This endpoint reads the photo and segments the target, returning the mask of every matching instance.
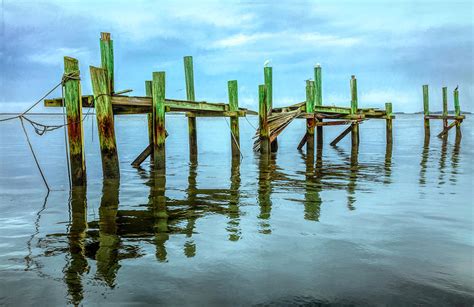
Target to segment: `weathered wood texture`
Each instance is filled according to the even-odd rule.
[[[272,67],[264,67],[264,84],[266,85],[268,98],[269,102],[268,103],[268,116],[270,116],[272,112],[273,104],[273,72]],[[278,141],[276,137],[271,143],[271,151],[275,153],[278,149]]]
[[[424,85],[422,86],[423,92],[423,98],[424,116],[425,114],[424,123],[424,127],[425,135],[427,138],[430,134],[430,123],[429,118],[426,118],[426,116],[429,116],[429,90],[428,85]]]
[[[354,75],[351,78],[350,82],[351,98],[351,114],[356,114],[358,109],[358,102],[357,85],[357,81]],[[351,136],[352,142],[352,146],[358,146],[359,142],[359,124],[355,122],[356,123],[352,123],[351,128],[352,126]]]
[[[234,116],[230,118],[231,141],[232,155],[232,159],[240,158],[240,143],[239,120],[239,116]],[[231,111],[236,112],[238,111],[238,84],[236,80],[231,80],[233,81],[228,81],[228,86],[229,106]]]
[[[120,177],[119,166],[116,143],[114,125],[114,118],[110,96],[108,77],[107,71],[104,69],[90,66],[91,79],[95,102],[95,107],[100,146],[101,151],[103,175],[104,179],[115,179]]]
[[[79,79],[68,79],[64,85],[64,101],[66,107],[68,140],[69,146],[69,155],[71,174],[71,179],[72,185],[77,186],[86,185],[86,170],[84,144],[84,137],[82,121],[81,85]],[[79,65],[76,59],[68,57],[64,57],[64,73],[67,74],[76,73],[79,78]]]
[[[459,94],[458,87],[456,87],[453,93],[454,105],[455,112],[455,116],[461,116],[461,113],[459,101]],[[456,126],[456,139],[458,139],[462,136],[461,129],[461,124],[462,120],[458,120]]]
[[[268,103],[266,85],[259,85],[259,126],[260,148],[260,153],[267,155],[271,152],[270,143],[269,136],[270,138],[270,133],[268,123]]]
[[[193,62],[193,58],[190,56],[184,56],[184,62],[185,76],[186,88],[187,100],[191,101],[195,101],[194,81]],[[197,125],[195,117],[188,117],[188,123],[189,145],[189,150],[190,156],[193,160],[197,155],[198,150],[197,147]]]
[[[389,102],[385,104],[386,114],[387,119],[386,120],[386,140],[387,144],[391,144],[393,143],[392,128],[392,117],[391,119],[392,111],[392,103]]]
[[[153,151],[153,155],[154,167],[158,169],[165,169],[166,165],[165,156],[165,141],[166,137],[165,122],[165,72],[154,72],[153,75],[152,87],[153,109],[153,142],[154,146]]]
[[[131,164],[134,167],[138,167],[144,162],[146,158],[152,154],[153,150],[153,143],[151,144],[149,144],[137,157]]]
[[[102,32],[100,41],[101,61],[101,67],[105,69],[107,72],[108,81],[109,93],[114,93],[114,60],[113,41],[112,41],[109,33]]]
[[[315,118],[308,118],[306,121],[306,145],[307,153],[314,154],[314,124]],[[314,90],[315,82],[307,79],[306,84],[306,113],[313,114],[314,112],[314,96],[315,92]]]
[[[314,105],[317,106],[322,106],[322,76],[321,67],[318,63],[314,69],[315,86],[314,89]],[[322,149],[323,141],[323,127],[318,125],[316,129],[317,129],[316,133],[317,137],[317,147],[318,149]],[[323,118],[318,121],[323,122]]]

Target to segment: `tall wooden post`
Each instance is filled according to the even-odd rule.
[[[238,114],[230,118],[231,139],[232,149],[232,159],[240,159],[240,148],[239,125],[239,119]],[[229,107],[230,111],[238,112],[239,108],[238,103],[238,84],[236,80],[231,80],[233,81],[228,81],[228,85]]]
[[[317,106],[322,106],[322,78],[321,67],[318,63],[314,68],[314,76],[315,80],[314,93],[314,105]],[[323,141],[323,126],[318,126],[317,129],[317,145],[318,149],[322,149]],[[321,118],[319,121],[323,121]]]
[[[153,72],[152,91],[152,99],[153,133],[153,145],[154,143],[153,155],[154,167],[157,169],[165,169],[166,165],[165,154],[165,141],[166,137],[165,122],[165,72]]]
[[[447,91],[447,87],[443,87],[442,89],[443,105],[443,109],[442,113],[443,117],[443,129],[446,129],[448,126],[448,121],[446,117],[448,116],[448,104]],[[447,137],[447,134],[446,135]]]
[[[67,126],[69,149],[69,155],[71,174],[71,179],[72,185],[77,186],[86,185],[86,170],[83,134],[82,115],[82,110],[81,87],[79,77],[79,69],[78,60],[68,57],[64,57],[64,74],[77,74],[77,78],[66,79],[64,86],[64,101],[66,109],[67,119]]]
[[[385,104],[386,116],[386,141],[388,145],[393,143],[392,135],[392,111],[392,104],[393,103],[389,102]]]
[[[102,161],[103,177],[105,179],[116,179],[120,177],[119,166],[114,127],[114,118],[109,87],[108,76],[107,71],[104,69],[90,66],[90,72],[94,97],[97,122]]]
[[[453,93],[454,99],[454,106],[455,116],[457,116],[457,117],[461,115],[461,113],[459,101],[459,94],[458,87],[456,87]],[[461,137],[461,123],[462,121],[458,119],[456,119],[456,139],[460,139],[458,138]]]
[[[350,83],[351,95],[351,115],[353,115],[357,114],[358,106],[357,82],[356,78],[353,74],[351,77]],[[351,126],[351,132],[352,146],[358,146],[359,142],[359,126],[358,122],[353,122]]]
[[[114,61],[113,42],[111,39],[110,33],[102,32],[100,41],[101,61],[101,67],[107,71],[108,83],[109,91],[111,94],[114,93]]]
[[[429,116],[429,96],[428,85],[423,85],[423,97],[424,117],[424,124],[425,138],[430,136],[430,120],[426,117]]]
[[[152,112],[147,114],[148,126],[148,130],[149,144],[152,145],[153,143],[153,114]],[[147,80],[146,82],[145,80],[145,88],[146,96],[148,97],[152,97],[152,82],[151,80]]]
[[[267,115],[270,116],[271,114],[272,109],[273,105],[273,96],[272,75],[272,67],[269,67],[265,66],[264,69],[264,83],[266,86],[267,90],[268,108]],[[271,141],[271,151],[275,153],[278,149],[278,142],[276,137],[272,143]]]
[[[306,142],[307,155],[311,155],[314,156],[314,101],[314,90],[315,82],[307,79],[306,84],[306,113],[313,115],[313,118],[307,118],[306,123],[306,133],[307,137]]]
[[[267,90],[266,85],[259,85],[259,124],[260,146],[260,152],[265,155],[267,155],[271,152],[270,143],[270,133],[268,123],[268,107]]]
[[[186,88],[187,100],[195,101],[194,80],[193,65],[193,61],[192,56],[185,56],[184,59],[185,78],[186,84]],[[197,130],[196,117],[193,116],[189,116],[188,119],[189,147],[189,151],[191,160],[195,161],[197,157]]]

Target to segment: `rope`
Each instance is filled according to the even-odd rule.
[[[239,151],[241,158],[241,162],[244,157],[244,156],[241,151],[239,144],[239,143],[236,138],[234,134],[226,117],[224,117],[225,121],[229,128],[231,132],[232,138],[233,136],[233,141],[234,141]]]
[[[257,130],[257,128],[251,124],[247,117],[246,116],[244,117],[250,126],[255,130]]]

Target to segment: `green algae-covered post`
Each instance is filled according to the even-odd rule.
[[[306,140],[306,145],[307,153],[314,154],[314,117],[306,119],[306,133],[307,137]],[[315,82],[307,79],[306,84],[306,113],[314,115],[314,90]]]
[[[152,91],[152,100],[153,132],[154,144],[153,155],[154,167],[158,169],[165,169],[166,164],[165,161],[165,141],[166,137],[165,122],[165,72],[153,72]]]
[[[393,141],[392,136],[392,112],[392,104],[393,103],[389,102],[385,104],[386,116],[386,140],[387,144],[392,144]]]
[[[192,56],[185,56],[184,59],[185,78],[186,84],[186,88],[187,100],[191,101],[195,101],[194,81],[193,64],[193,60]],[[192,116],[189,116],[188,119],[189,147],[189,150],[191,159],[195,159],[197,155],[197,130],[196,117]]]
[[[67,126],[69,149],[69,153],[72,185],[77,186],[86,185],[86,170],[84,146],[82,118],[82,110],[81,87],[79,77],[79,67],[78,60],[70,57],[64,57],[64,74],[77,74],[77,79],[75,78],[67,79],[64,84],[64,100],[67,116]]]
[[[429,116],[429,96],[428,85],[424,85],[422,86],[423,90],[423,97],[424,117],[424,123],[425,137],[429,137],[430,133],[430,122],[429,118],[426,117]]]
[[[442,90],[443,110],[442,108],[443,122],[443,129],[446,129],[448,125],[448,121],[446,117],[448,116],[448,104],[447,91],[447,87],[443,87]]]
[[[270,153],[270,135],[268,123],[268,107],[267,90],[266,85],[259,85],[259,125],[260,147],[260,153],[267,155]]]
[[[322,75],[321,68],[320,64],[316,64],[314,68],[314,76],[315,80],[314,93],[314,105],[317,106],[322,106]],[[317,126],[317,145],[318,149],[322,149],[323,139],[323,126]],[[324,121],[321,118],[320,121]]]
[[[100,146],[101,151],[103,175],[104,179],[114,179],[120,177],[119,168],[119,164],[117,152],[114,125],[114,118],[109,87],[108,77],[107,71],[104,69],[90,66],[90,72],[95,103],[95,107]]]
[[[108,85],[110,93],[114,93],[114,61],[113,42],[111,39],[110,33],[102,32],[100,41],[101,61],[101,67],[106,69],[108,78]]]
[[[272,77],[272,67],[266,66],[264,68],[264,84],[266,85],[267,91],[268,107],[267,116],[271,115],[271,111],[273,107],[273,87],[272,82],[273,84]],[[278,142],[276,137],[271,144],[271,151],[275,153],[278,149]]]
[[[152,112],[147,114],[148,130],[149,144],[152,145],[153,143],[153,119]],[[152,82],[151,80],[147,80],[146,82],[145,80],[145,92],[147,97],[152,97]]]
[[[230,121],[232,152],[232,158],[240,158],[240,152],[239,147],[240,149],[239,125],[239,118],[237,113],[233,116],[231,116]],[[228,83],[229,108],[231,112],[236,112],[239,110],[238,101],[238,84],[236,80],[228,81]]]
[[[350,82],[351,96],[351,115],[355,115],[357,113],[358,105],[357,83],[357,78],[353,75],[352,74]],[[358,122],[354,122],[351,126],[352,128],[351,130],[352,146],[358,146],[359,142],[359,126]]]
[[[457,86],[453,92],[455,117],[456,116],[457,117],[461,116],[461,113],[459,101],[459,93],[458,88]],[[456,138],[457,140],[460,136],[461,138],[461,124],[462,120],[456,119]]]

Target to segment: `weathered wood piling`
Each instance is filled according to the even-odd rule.
[[[314,124],[315,119],[314,116],[311,118],[306,118],[306,143],[307,155],[314,155],[314,129],[315,125]],[[306,113],[314,115],[314,98],[315,90],[314,92],[315,82],[307,79],[306,84]]]
[[[153,142],[154,146],[153,151],[153,159],[155,168],[164,169],[166,166],[165,139],[166,139],[165,120],[165,72],[154,72],[153,75],[152,87],[153,107],[153,111],[152,115],[153,119]]]
[[[260,153],[263,155],[267,155],[271,152],[270,143],[270,133],[268,123],[268,97],[267,86],[263,84],[264,85],[259,85],[258,91],[259,95],[259,126],[260,148]]]
[[[230,132],[231,140],[232,159],[240,158],[240,140],[239,123],[239,119],[238,115],[230,116],[230,126],[231,134]],[[231,81],[228,81],[228,85],[229,107],[231,112],[238,112],[239,107],[238,106],[238,83],[235,79]]]
[[[351,115],[357,115],[358,105],[357,82],[357,81],[356,77],[352,74],[350,82],[351,100]],[[359,123],[357,122],[353,122],[351,128],[351,134],[352,146],[358,146],[359,142]]]
[[[322,78],[321,67],[318,63],[314,68],[314,85],[314,106],[322,106]],[[322,149],[323,141],[323,126],[321,126],[323,125],[317,126],[317,147],[318,149]],[[323,121],[322,117],[319,121],[319,122],[323,122]]]
[[[186,92],[187,100],[191,101],[195,101],[194,82],[194,77],[193,60],[191,56],[185,56],[184,59],[185,78],[186,86]],[[195,160],[197,159],[197,125],[195,116],[189,116],[188,119],[189,148],[190,159]]]

